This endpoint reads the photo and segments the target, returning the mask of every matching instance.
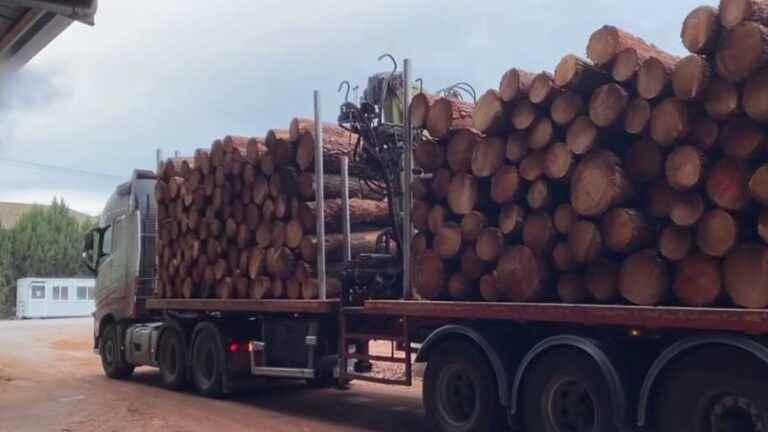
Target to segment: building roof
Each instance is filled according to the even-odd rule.
[[[0,74],[12,72],[20,68],[28,62],[70,25],[74,20],[93,26],[97,5],[97,0],[0,0]]]
[[[13,227],[22,216],[38,204],[15,203],[7,202],[0,202],[0,227],[5,228]],[[86,220],[95,221],[95,217],[70,209],[70,213],[80,224]],[[48,207],[43,205],[42,207]]]

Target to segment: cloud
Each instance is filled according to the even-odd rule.
[[[382,52],[390,52],[398,59],[412,57],[415,75],[424,78],[426,88],[438,89],[458,81],[469,81],[478,91],[497,86],[500,75],[512,65],[535,71],[550,70],[565,53],[583,53],[589,34],[604,23],[616,24],[679,55],[683,52],[678,36],[685,14],[701,2],[692,0],[631,2],[610,0],[423,1],[397,0],[382,2],[242,0],[213,2],[198,0],[134,1],[101,2],[95,27],[73,24],[29,64],[19,79],[30,83],[15,86],[12,112],[0,117],[0,131],[5,131],[10,118],[13,134],[0,133],[0,156],[129,177],[132,168],[152,168],[156,148],[188,153],[227,133],[264,135],[269,128],[287,128],[291,117],[311,115],[313,89],[322,90],[324,119],[334,120],[341,98],[335,91],[341,79],[363,86],[368,75],[390,67],[375,60]],[[24,190],[73,191],[95,194],[105,200],[117,180],[96,176],[90,178],[62,173],[12,169],[0,163],[0,200],[11,195],[23,201]],[[78,194],[76,199],[65,198],[76,208],[81,205]],[[82,207],[92,205],[83,197]]]

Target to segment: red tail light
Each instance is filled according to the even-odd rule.
[[[250,352],[251,350],[251,346],[250,342],[246,341],[245,342],[241,341],[232,341],[229,345],[229,352],[231,353],[242,352]]]

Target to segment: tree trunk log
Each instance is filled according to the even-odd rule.
[[[593,123],[599,127],[608,127],[614,125],[622,116],[629,102],[629,95],[625,89],[620,85],[615,83],[610,83],[602,86],[595,90],[591,97],[589,104],[589,116]]]
[[[456,257],[460,252],[462,244],[462,234],[459,225],[452,222],[448,222],[442,227],[435,237],[433,247],[434,251],[443,259],[447,260]]]
[[[476,290],[477,288],[474,282],[465,277],[462,272],[456,272],[449,277],[448,284],[448,294],[451,299],[456,300],[467,300],[475,297]]]
[[[417,293],[422,297],[426,299],[433,300],[444,298],[447,293],[447,281],[446,270],[443,261],[437,253],[428,249],[418,258],[415,266],[414,279],[414,283]]]
[[[503,139],[496,137],[485,137],[475,147],[471,162],[472,173],[477,177],[481,178],[490,177],[500,169],[503,164],[505,157],[506,143]]]
[[[473,129],[458,129],[453,134],[448,142],[446,153],[447,164],[454,173],[462,172],[470,172],[472,157],[476,146],[482,138]]]
[[[630,198],[632,194],[632,187],[620,166],[620,162],[616,155],[608,151],[601,150],[590,154],[577,164],[571,182],[571,204],[576,212],[583,216],[598,216],[611,207],[620,204]]]
[[[766,137],[763,127],[750,119],[745,117],[737,117],[728,122],[721,132],[720,143],[723,151],[725,155],[739,159],[751,159],[757,156],[765,153],[766,148],[765,143]]]
[[[518,173],[520,177],[530,182],[532,182],[538,179],[544,175],[546,152],[542,151],[531,153],[524,158],[522,160],[519,165]]]
[[[752,75],[746,82],[743,89],[743,104],[745,112],[752,118],[759,122],[764,122],[768,121],[768,71],[761,71]],[[734,110],[738,107],[738,90],[734,87],[732,87],[736,94],[735,98],[737,106]]]
[[[637,52],[639,57],[672,57],[672,56],[640,38],[614,26],[606,25],[594,32],[590,37],[587,47],[587,57],[597,66],[608,66],[613,62],[619,52],[626,48],[632,48]]]
[[[717,208],[709,211],[703,216],[697,230],[697,243],[701,251],[709,255],[719,257],[725,256],[733,247],[735,247],[739,237],[739,227],[737,222],[732,215],[722,209]]]
[[[433,234],[437,234],[448,219],[448,209],[442,205],[436,204],[429,211],[427,224],[429,229]]]
[[[533,79],[535,74],[521,69],[513,68],[504,73],[501,79],[499,87],[499,95],[504,102],[509,102],[527,96]]]
[[[555,70],[554,79],[555,84],[561,88],[566,88],[581,94],[590,94],[597,88],[611,81],[610,75],[606,72],[594,66],[586,60],[574,55],[565,55],[558,64]]]
[[[323,123],[323,155],[324,173],[340,173],[340,156],[351,156],[356,143],[356,137],[334,124]],[[298,141],[295,158],[300,169],[304,171],[314,171],[315,149],[315,143],[314,132],[303,133]]]
[[[575,262],[571,251],[566,242],[559,242],[553,247],[552,254],[552,261],[556,269],[563,272],[572,271],[578,267],[578,263]]]
[[[525,210],[520,206],[514,203],[510,203],[503,206],[502,207],[498,217],[498,227],[504,235],[511,236],[516,236],[522,232],[525,218]]]
[[[460,262],[461,271],[465,278],[472,281],[477,281],[485,274],[488,269],[488,263],[484,261],[477,256],[475,246],[471,244],[463,250],[461,255]]]
[[[574,155],[568,147],[566,143],[560,142],[552,145],[546,150],[544,162],[544,172],[547,177],[553,180],[560,181],[567,179],[571,173],[574,163]]]
[[[362,232],[351,233],[350,240],[351,253],[353,257],[365,253],[374,253],[376,250],[376,241],[382,231],[366,231]],[[343,234],[326,234],[325,239],[326,262],[341,262],[344,258],[344,241]],[[305,235],[300,242],[299,249],[302,260],[311,263],[315,263],[317,258],[317,237],[313,235]]]
[[[706,203],[701,194],[693,191],[676,194],[671,204],[669,212],[669,218],[677,225],[685,227],[691,226],[697,223],[701,218],[705,210]]]
[[[674,92],[679,99],[687,101],[699,100],[703,96],[713,77],[714,73],[707,58],[696,54],[692,54],[681,59],[676,65],[671,78]]]
[[[725,289],[734,304],[748,308],[765,308],[768,304],[768,247],[755,243],[746,243],[738,246],[728,254],[723,265],[723,278]]]
[[[470,213],[478,203],[480,193],[478,183],[473,175],[462,173],[458,173],[453,176],[450,182],[447,195],[447,201],[454,214],[463,215]]]
[[[481,278],[479,282],[479,287],[480,293],[482,297],[485,301],[492,302],[497,302],[502,299],[502,295],[495,273],[488,273]]]
[[[628,133],[638,135],[643,134],[646,130],[650,121],[652,109],[649,102],[639,97],[635,97],[627,106],[624,117],[624,130]]]
[[[548,72],[541,72],[534,77],[529,91],[529,100],[533,103],[539,105],[548,105],[558,96],[562,94],[562,90],[555,85],[552,74]]]
[[[611,303],[616,301],[619,297],[619,267],[614,261],[607,259],[599,259],[589,265],[585,273],[585,285],[587,290],[592,298],[599,303]]]
[[[491,179],[491,197],[493,201],[499,204],[504,204],[512,201],[516,198],[520,184],[520,179],[517,168],[513,165],[503,165],[493,176]]]
[[[391,221],[388,205],[386,201],[379,201],[355,199],[349,199],[350,222],[352,225],[365,224],[387,226]],[[341,219],[342,205],[341,200],[337,199],[325,200],[325,221],[326,231],[331,232],[337,231],[341,229]],[[306,233],[314,233],[316,228],[316,206],[315,202],[304,202],[299,209],[299,218]]]
[[[530,208],[536,210],[541,210],[550,207],[552,203],[552,196],[549,184],[547,180],[540,178],[533,182],[528,189],[526,199]]]
[[[730,29],[745,21],[753,21],[765,24],[768,24],[768,6],[763,0],[721,0],[720,5],[720,22],[725,28]]]
[[[683,44],[689,52],[697,54],[710,54],[714,52],[720,35],[720,21],[719,12],[717,8],[710,6],[700,6],[691,11],[684,20],[681,32],[681,37]]]
[[[488,262],[496,262],[502,250],[504,243],[503,233],[498,228],[492,227],[488,227],[483,229],[478,237],[476,244],[475,244],[477,256],[481,259]]]
[[[361,179],[354,177],[349,177],[349,198],[370,199],[378,200],[382,198],[382,195],[374,191]],[[311,172],[303,172],[298,175],[297,182],[298,192],[303,199],[308,201],[315,200],[315,175]],[[324,174],[323,178],[324,198],[327,199],[340,198],[342,194],[342,180],[340,175],[328,174]]]
[[[686,257],[678,263],[672,290],[683,305],[696,307],[710,306],[716,303],[723,293],[719,261],[705,255],[699,254]]]
[[[528,152],[528,147],[525,134],[521,132],[515,132],[507,135],[506,146],[506,150],[505,154],[506,158],[509,162],[516,163],[522,160]]]
[[[751,177],[748,185],[752,196],[755,200],[764,205],[768,205],[768,164],[763,164],[757,169]]]
[[[555,228],[562,234],[568,234],[573,225],[578,221],[578,217],[569,203],[564,203],[559,205],[558,205],[554,212],[553,221]]]
[[[422,92],[420,92],[413,97],[409,110],[411,118],[412,126],[417,129],[422,129],[426,127],[427,118],[429,113],[429,110],[431,106],[438,97]]]
[[[433,197],[439,200],[443,200],[447,198],[449,191],[451,183],[452,178],[452,174],[450,170],[446,168],[439,168],[434,174],[431,185],[431,190]]]
[[[587,153],[597,144],[598,134],[597,126],[592,122],[588,116],[580,116],[573,121],[566,132],[566,144],[571,152],[577,155],[582,155]]]
[[[632,142],[625,156],[624,162],[627,174],[633,180],[639,182],[645,182],[659,177],[661,173],[664,160],[661,150],[657,144],[650,139],[645,138]]]
[[[572,226],[568,234],[568,244],[574,259],[577,263],[584,264],[591,263],[601,255],[603,251],[603,240],[599,228],[593,223],[587,220],[580,220]]]
[[[470,242],[476,241],[482,231],[487,225],[488,221],[486,215],[479,211],[475,210],[463,216],[461,226],[463,240]]]
[[[675,98],[668,98],[663,101],[653,109],[651,117],[650,133],[653,140],[663,146],[668,146],[675,142],[687,136],[690,129],[690,121],[688,107],[682,100]]]
[[[659,237],[659,250],[662,256],[672,261],[678,261],[688,256],[691,251],[693,242],[693,236],[691,230],[687,228],[674,225],[670,225],[663,229]]]
[[[444,149],[437,141],[428,139],[422,139],[417,142],[414,151],[414,160],[417,166],[421,168],[426,172],[430,173],[435,171],[444,165],[445,161],[445,153]]]
[[[558,296],[562,302],[574,304],[586,301],[588,293],[585,286],[584,279],[581,275],[575,274],[567,273],[559,276],[557,286]]]
[[[577,93],[572,91],[566,91],[554,100],[550,108],[550,114],[552,119],[557,125],[564,126],[569,124],[579,115],[584,111],[584,103],[581,96]]]
[[[635,253],[623,261],[619,272],[619,289],[623,297],[631,303],[643,306],[654,306],[662,303],[669,297],[670,281],[670,273],[667,263],[657,255],[656,250],[647,249]]]
[[[267,132],[265,139],[265,144],[268,150],[272,155],[277,166],[282,166],[292,161],[296,158],[296,142],[291,140],[289,137],[289,131],[285,129],[272,129]]]
[[[503,101],[498,91],[494,90],[487,90],[477,101],[472,116],[475,129],[484,134],[501,132],[504,128],[506,121],[504,116]]]
[[[639,96],[647,100],[655,99],[670,93],[671,87],[670,76],[678,59],[674,58],[670,59],[663,59],[656,57],[649,57],[642,62],[637,74],[636,89]]]
[[[430,106],[427,118],[427,129],[432,137],[437,139],[441,139],[447,136],[452,129],[465,128],[473,126],[472,113],[474,109],[474,105],[458,100],[445,97],[441,97]]]
[[[509,122],[516,130],[526,130],[533,124],[538,115],[535,105],[528,100],[521,100],[515,104],[509,113]]]
[[[752,174],[749,166],[745,163],[736,159],[724,158],[717,162],[711,169],[707,178],[706,185],[707,196],[718,206],[730,210],[740,210],[749,204],[751,198],[749,191],[749,181]]]
[[[685,191],[699,184],[702,180],[704,176],[705,166],[705,161],[703,153],[697,147],[690,145],[684,145],[675,148],[668,156],[665,163],[665,171],[667,180],[670,186],[679,191]]]
[[[718,46],[716,57],[716,65],[718,75],[732,82],[738,82],[748,77],[768,63],[768,28],[756,22],[746,21],[735,26],[725,33]]]
[[[551,143],[554,138],[556,133],[554,123],[547,117],[538,117],[530,128],[528,134],[528,145],[531,150],[540,150],[546,148]]]
[[[547,212],[537,211],[529,214],[525,219],[523,227],[523,243],[535,252],[542,254],[548,254],[554,244],[557,233],[552,223],[551,218]]]
[[[654,239],[654,231],[640,210],[628,208],[621,208],[617,207],[609,211],[602,217],[601,224],[601,232],[606,248],[615,252],[628,253],[649,245]]]
[[[503,298],[512,301],[523,302],[540,301],[550,297],[549,284],[550,275],[544,259],[530,248],[520,245],[512,247],[502,254],[497,264],[496,271],[499,286],[503,293]]]

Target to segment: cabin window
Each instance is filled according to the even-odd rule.
[[[88,287],[84,286],[78,286],[76,296],[77,300],[85,300],[87,299],[87,295]]]
[[[88,287],[87,292],[88,290],[88,298],[89,300],[93,300],[94,298],[94,287]]]
[[[107,255],[112,254],[112,226],[110,226],[105,229],[103,233],[102,248],[102,254]]]
[[[53,300],[68,300],[68,287],[66,286],[54,286],[53,289],[53,297],[52,295]]]
[[[63,300],[67,300],[69,299],[68,294],[68,287],[66,286],[62,286],[61,289],[61,294],[60,299]]]
[[[31,287],[31,298],[34,299],[45,299],[45,286],[41,285],[34,285],[32,286]]]

